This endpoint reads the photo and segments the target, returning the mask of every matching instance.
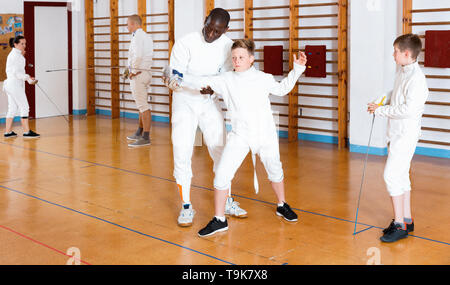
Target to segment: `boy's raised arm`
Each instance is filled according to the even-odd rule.
[[[307,63],[306,55],[300,51],[298,60],[295,54],[293,55],[294,59],[294,68],[289,72],[288,76],[284,78],[281,82],[277,82],[273,76],[270,76],[270,80],[269,93],[278,96],[283,96],[289,93],[293,89],[299,78],[306,68],[306,61]]]
[[[271,79],[269,93],[270,93],[277,96],[283,96],[287,94],[293,89],[299,78],[304,71],[306,67],[294,63],[294,68],[289,72],[288,76],[284,78],[281,82],[276,81],[274,77],[270,76]]]

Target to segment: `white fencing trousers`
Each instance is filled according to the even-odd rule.
[[[174,94],[172,105],[172,137],[174,164],[174,174],[177,184],[181,186],[182,198],[184,202],[190,202],[190,189],[192,174],[191,161],[197,128],[198,126],[203,134],[203,138],[208,148],[209,154],[212,159],[214,164],[213,171],[215,171],[221,157],[224,145],[224,132],[225,128],[224,119],[219,105],[217,101],[206,96],[199,95],[194,99],[182,94]]]
[[[6,118],[13,118],[16,116],[24,117],[28,117],[29,113],[29,105],[27,99],[27,98],[24,92],[20,92],[13,94],[11,94],[5,90],[8,96],[8,109],[7,113]]]
[[[418,135],[407,136],[403,135],[396,137],[390,141],[388,149],[388,156],[384,171],[384,180],[390,196],[398,196],[403,194],[407,191],[411,191],[411,186],[409,174],[410,170],[410,164],[415,151],[418,139]]]
[[[148,88],[152,80],[152,76],[150,72],[146,71],[142,71],[141,73],[134,77],[130,81],[130,87],[133,98],[135,102],[140,113],[142,113],[148,110],[151,110],[151,106],[148,102]]]
[[[249,144],[240,136],[234,132],[230,132],[228,135],[226,144],[219,164],[215,173],[214,186],[217,190],[228,190],[231,186],[231,182],[235,174],[250,150]],[[268,175],[269,181],[277,183],[283,181],[284,176],[279,154],[279,146],[276,141],[268,144],[262,145],[256,153],[258,154],[263,164]],[[258,192],[258,187],[255,172],[254,173],[254,184],[256,192]],[[252,153],[253,166],[254,164],[254,154]]]

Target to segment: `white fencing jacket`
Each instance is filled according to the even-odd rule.
[[[238,72],[230,71],[217,76],[209,77],[201,77],[184,74],[184,79],[181,85],[190,86],[198,90],[204,87],[210,86],[213,90],[221,95],[227,107],[231,121],[232,131],[238,135],[246,141],[252,153],[252,158],[254,169],[254,186],[257,194],[259,188],[255,168],[255,154],[259,152],[260,147],[264,145],[273,145],[278,146],[278,137],[271,107],[269,95],[284,96],[290,92],[305,69],[305,67],[294,63],[294,68],[289,72],[288,76],[280,82],[276,81],[273,75],[257,70],[253,67],[243,72]]]
[[[389,141],[396,136],[405,134],[413,136],[415,140],[421,134],[421,118],[424,110],[424,106],[429,94],[425,76],[419,66],[418,62],[401,67],[397,73],[393,90],[385,94],[386,98],[386,105],[378,107],[375,111],[375,115],[384,117],[388,117],[388,132],[387,136]],[[377,101],[382,101],[379,97]]]
[[[218,39],[211,43],[206,42],[201,32],[193,32],[188,34],[176,41],[171,52],[170,63],[170,67],[184,74],[189,74],[197,76],[212,76],[224,72],[232,70],[231,53],[232,40],[224,34]],[[201,100],[203,96],[199,96],[199,90],[193,90],[185,87],[173,92],[174,96],[183,95],[188,97],[193,100]]]
[[[128,65],[130,72],[135,73],[145,70],[149,70],[152,66],[153,54],[153,40],[150,34],[147,34],[142,28],[138,29],[132,34],[132,38],[129,46],[128,59]]]
[[[6,65],[6,72],[7,78],[4,82],[3,87],[4,91],[12,95],[19,93],[25,93],[25,81],[31,82],[29,75],[25,73],[25,65],[26,63],[25,58],[20,50],[14,47],[9,54],[7,58]]]
[[[232,131],[244,138],[248,143],[253,152],[257,152],[259,147],[263,144],[274,141],[278,144],[278,138],[272,112],[269,95],[284,96],[290,92],[305,69],[305,67],[294,63],[294,68],[289,72],[288,76],[280,82],[276,81],[273,75],[258,70],[253,67],[243,72],[230,71],[217,76],[205,77],[192,76],[191,74],[184,74],[184,78],[182,86],[190,86],[197,90],[209,86],[223,98],[231,119]]]

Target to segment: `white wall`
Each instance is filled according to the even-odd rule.
[[[72,51],[72,65],[73,69],[81,69],[86,68],[86,52],[85,29],[85,18],[84,1],[80,0],[73,0],[72,3]],[[78,71],[73,71],[73,109],[76,110],[86,110],[86,73],[83,69]]]
[[[392,43],[401,32],[401,17],[402,10],[398,6],[398,1],[372,1],[350,0],[349,5],[349,99],[350,121],[349,130],[350,144],[357,145],[367,145],[372,117],[366,111],[367,103],[387,91],[392,89],[395,76],[396,66],[392,56],[393,50]],[[372,137],[371,146],[382,148],[386,147],[386,120],[382,118],[376,118]]]
[[[175,0],[175,40],[190,32],[199,31],[202,29],[205,17],[205,10],[204,1],[194,0]]]
[[[13,13],[23,14],[23,0],[11,1],[6,0],[2,0],[1,2],[0,0],[1,13],[6,13],[4,14]]]

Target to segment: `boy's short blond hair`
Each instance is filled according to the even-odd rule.
[[[254,55],[255,48],[255,44],[252,40],[248,39],[238,39],[240,40],[235,40],[232,46],[231,50],[233,50],[237,48],[243,48],[247,50],[251,55]]]
[[[399,48],[401,52],[403,52],[407,49],[411,52],[411,56],[413,59],[417,59],[417,58],[420,53],[422,49],[422,43],[418,35],[414,34],[405,34],[396,38],[393,45],[398,47]]]
[[[136,23],[140,26],[142,25],[142,20],[140,16],[136,14],[129,16],[128,19]]]

